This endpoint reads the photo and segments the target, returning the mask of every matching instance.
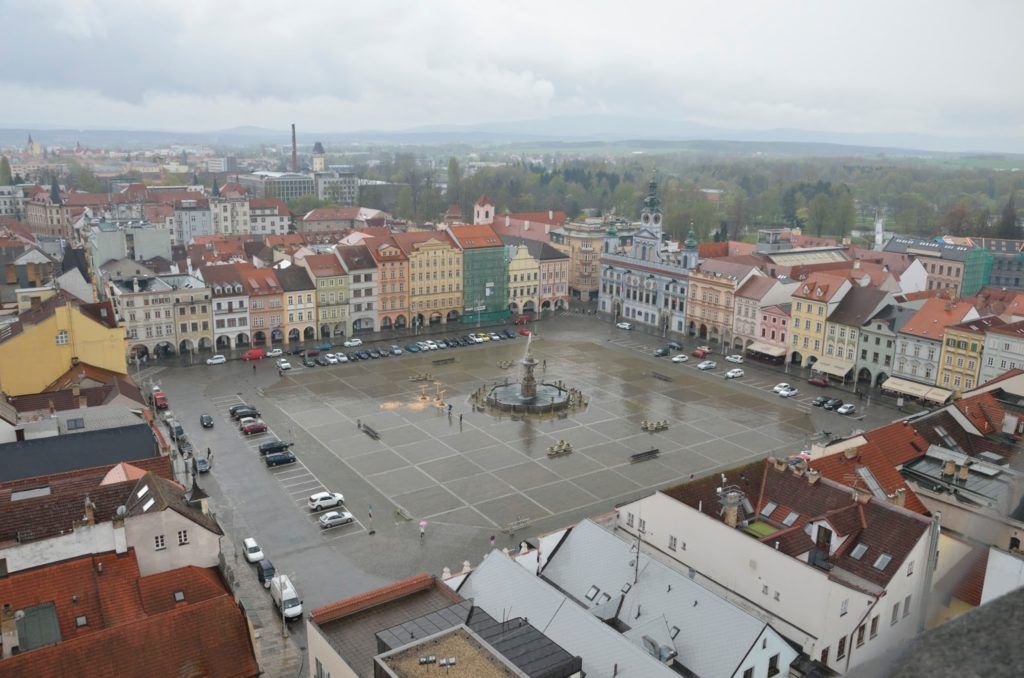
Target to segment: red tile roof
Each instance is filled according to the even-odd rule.
[[[476,249],[485,248],[502,247],[502,243],[493,229],[490,225],[462,225],[449,227],[452,236],[462,249]]]
[[[932,298],[927,300],[908,322],[901,328],[900,333],[923,338],[935,340],[941,339],[947,326],[961,323],[968,314],[975,310],[969,302],[962,301],[958,302],[937,298]]]
[[[929,515],[928,510],[907,483],[887,454],[875,444],[870,442],[852,450],[835,453],[813,460],[809,465],[821,472],[822,476],[841,484],[863,490],[869,490],[858,474],[857,469],[862,467],[868,470],[877,481],[882,490],[889,496],[894,495],[899,488],[904,491],[904,508],[925,515]]]
[[[757,300],[761,300],[775,285],[777,282],[774,278],[767,276],[752,276],[735,292],[735,296]]]
[[[969,563],[966,572],[960,580],[953,592],[953,596],[976,607],[981,605],[990,548],[976,548],[967,558]]]
[[[251,198],[249,202],[250,206],[250,211],[263,210],[274,210],[278,216],[289,216],[290,212],[286,204],[283,200],[270,198],[270,199]]]
[[[0,660],[0,673],[7,677],[73,676],[85,678],[112,678],[118,676],[144,676],[176,678],[183,676],[204,676],[226,678],[258,676],[259,672],[246,620],[226,588],[212,571],[189,567],[141,578],[133,550],[122,555],[108,554],[80,558],[10,575],[0,581],[0,601],[17,610],[52,602],[61,630],[61,642]],[[174,591],[184,591],[184,602],[174,603]],[[74,621],[83,615],[87,624],[79,628]]]
[[[363,610],[390,602],[429,588],[436,588],[451,597],[453,604],[461,600],[458,594],[429,574],[422,573],[364,593],[314,609],[310,615],[312,622],[318,624],[330,622]]]
[[[407,256],[417,251],[418,246],[433,239],[441,242],[455,249],[456,245],[449,234],[443,231],[412,231],[414,232],[398,233],[393,234],[394,240]]]
[[[928,441],[916,431],[914,427],[904,421],[898,421],[891,424],[874,429],[863,434],[865,438],[883,452],[892,464],[897,467],[901,466],[924,455],[929,446]]]
[[[988,332],[992,334],[1015,337],[1019,337],[1024,336],[1024,320],[1015,322],[1004,324],[990,328]]]
[[[331,221],[354,221],[358,219],[361,207],[324,207],[311,210],[302,217],[302,222]]]
[[[816,273],[807,278],[796,290],[791,297],[810,300],[817,302],[829,302],[847,282],[845,278],[824,273]]]
[[[1002,404],[989,391],[955,401],[953,405],[984,435],[1002,432],[1003,422],[1006,412]]]
[[[479,206],[490,205],[494,205],[493,201],[485,194],[483,194],[476,201],[475,205]]]
[[[320,254],[318,255],[309,255],[304,258],[304,261],[315,278],[323,277],[340,276],[345,275],[345,271],[337,257],[333,254]]]

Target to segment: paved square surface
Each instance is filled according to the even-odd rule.
[[[662,362],[655,365],[670,381],[652,378],[652,361],[596,342],[548,342],[534,341],[531,352],[541,362],[536,375],[543,381],[564,381],[591,398],[588,408],[560,417],[525,420],[473,411],[468,396],[480,385],[518,379],[517,369],[500,369],[498,361],[518,358],[525,347],[522,341],[497,343],[444,353],[456,363],[433,366],[440,353],[412,355],[393,360],[293,371],[265,392],[296,425],[305,429],[331,452],[413,519],[502,529],[517,520],[538,520],[591,507],[610,508],[610,501],[777,450],[788,454],[798,450],[810,432],[809,419],[788,403],[745,392],[713,375]],[[644,433],[639,426],[643,419],[666,420],[670,429],[656,434]],[[573,454],[549,459],[546,449],[562,439],[572,444]],[[660,458],[631,464],[631,454],[656,448]],[[438,394],[453,407],[452,417],[433,403]],[[377,441],[358,430],[356,420],[381,434]],[[430,372],[430,382],[413,382],[410,376]]]

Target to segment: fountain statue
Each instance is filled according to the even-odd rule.
[[[555,384],[536,381],[534,371],[539,362],[530,354],[532,334],[527,336],[527,341],[523,356],[520,360],[521,374],[519,383],[511,383],[507,380],[491,389],[484,399],[484,403],[495,410],[529,414],[544,414],[557,412],[570,408],[582,407],[585,403],[577,391],[565,387],[561,382]]]

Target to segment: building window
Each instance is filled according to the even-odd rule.
[[[911,599],[911,595],[907,595],[904,601],[903,617],[905,618],[910,615]]]
[[[870,638],[873,639],[877,637],[879,622],[879,616],[877,615],[871,619],[870,634]]]
[[[638,522],[638,530],[641,534],[646,532],[646,524],[644,519],[639,519]]]
[[[156,535],[154,538],[154,546],[155,550],[161,550],[165,548],[165,539],[164,535]]]
[[[178,530],[178,546],[186,545],[189,543],[189,539],[187,530]]]
[[[827,666],[829,661],[829,648],[827,647],[821,651],[820,657],[820,661],[823,665]]]
[[[843,659],[846,654],[846,637],[842,637],[839,641],[837,648],[837,659]]]
[[[668,548],[673,551],[677,550],[677,544],[678,544],[676,536],[670,536],[668,543]]]
[[[892,608],[891,623],[893,625],[898,622],[899,618],[899,614],[900,604],[898,600]]]
[[[862,624],[858,627],[856,639],[856,643],[857,647],[861,647],[865,640],[865,633],[866,629],[864,624]]]
[[[65,330],[61,330],[56,336],[56,345],[68,345],[68,332]]]
[[[744,678],[754,678],[754,668],[752,667],[744,670],[743,677]]]
[[[627,513],[626,523],[627,527],[633,527],[634,525],[634,514],[630,513]]]
[[[844,599],[841,603],[840,616],[845,616],[848,612],[848,605],[849,599]]]

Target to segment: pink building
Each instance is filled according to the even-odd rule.
[[[765,360],[775,362],[782,362],[788,349],[791,303],[784,303],[763,307],[760,312],[760,320],[757,340],[747,348],[748,353],[755,357],[760,357]]]

